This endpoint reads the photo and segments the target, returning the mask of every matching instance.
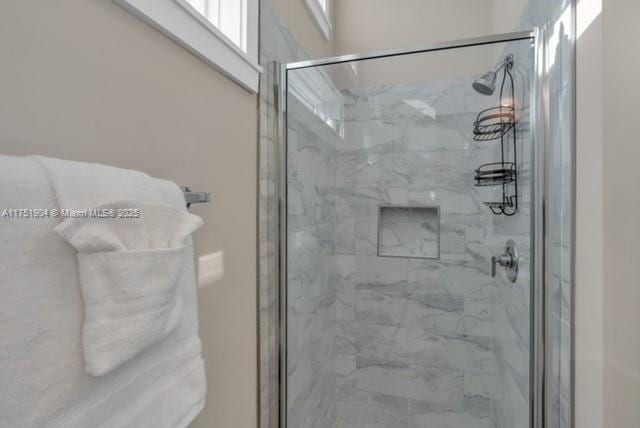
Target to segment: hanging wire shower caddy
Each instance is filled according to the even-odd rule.
[[[518,209],[518,190],[517,145],[514,78],[511,72],[514,59],[513,55],[508,55],[498,69],[503,69],[498,106],[486,109],[480,112],[474,122],[473,137],[474,141],[481,142],[500,141],[501,161],[481,164],[475,171],[475,185],[479,187],[502,186],[502,201],[484,202],[493,214],[498,215],[512,216],[516,214]],[[491,72],[481,78],[489,79],[489,87],[494,88],[496,72]],[[508,80],[511,98],[505,98],[505,85]],[[513,160],[509,159],[508,145],[511,141],[513,145],[512,154]],[[493,90],[479,91],[488,95],[493,93]]]

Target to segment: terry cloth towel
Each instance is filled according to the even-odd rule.
[[[197,216],[180,211],[173,206],[144,204],[137,201],[122,201],[99,205],[94,211],[107,218],[69,218],[54,229],[78,251],[78,268],[85,313],[82,342],[87,372],[95,376],[101,376],[118,367],[173,331],[180,319],[182,312],[182,302],[177,290],[182,269],[186,238],[203,223]],[[133,218],[117,217],[120,213]]]
[[[104,166],[37,157],[23,158],[0,156],[0,209],[72,209],[124,207],[132,212],[141,209],[141,217],[128,222],[102,219],[0,218],[0,242],[6,250],[0,268],[0,404],[0,426],[23,427],[186,427],[204,406],[206,386],[197,322],[197,307],[191,233],[201,222],[186,211],[182,192],[174,183],[149,177],[142,173]]]
[[[145,192],[158,193],[151,178],[139,172],[122,170],[102,165],[62,161],[56,159],[36,157],[46,170],[63,211],[92,214],[88,219],[83,216],[64,220],[55,230],[78,251],[78,272],[84,304],[83,349],[87,372],[95,376],[104,375],[171,333],[181,318],[182,303],[177,291],[185,247],[185,239],[202,224],[202,219],[170,205],[143,203],[138,200],[112,200],[102,203],[106,198],[115,198],[120,191],[112,186],[126,186],[130,193],[136,192],[141,195]]]

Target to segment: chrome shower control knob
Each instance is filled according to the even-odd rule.
[[[504,254],[500,256],[493,256],[492,259],[492,276],[496,276],[496,266],[499,265],[505,268],[509,268],[513,266],[514,262],[512,255]]]
[[[491,259],[491,276],[496,277],[496,266],[499,265],[504,268],[508,279],[512,282],[517,281],[518,271],[518,255],[514,241],[510,239],[506,244],[504,254],[497,256],[493,256]]]

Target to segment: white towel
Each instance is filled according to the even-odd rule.
[[[182,193],[175,184],[131,171],[65,161],[0,156],[0,210],[14,208],[73,208],[98,207],[121,199],[144,212],[157,209],[183,220],[168,233],[163,216],[147,216],[154,219],[147,223],[122,223],[66,221],[51,218],[35,219],[0,218],[0,242],[7,251],[0,266],[0,391],[0,426],[23,427],[179,427],[186,426],[203,407],[206,390],[200,342],[197,333],[197,318],[192,244],[188,235],[197,225],[185,210]],[[139,332],[151,327],[149,343],[134,341],[137,345],[118,348],[118,353],[96,352],[96,360],[95,374],[106,373],[97,378],[86,373],[83,348],[89,343],[103,346],[115,337],[100,335],[101,324],[97,322],[90,342],[82,339],[83,320],[88,328],[85,286],[80,283],[82,275],[95,281],[93,290],[125,290],[124,271],[102,270],[109,263],[81,262],[81,258],[106,257],[116,266],[115,259],[128,252],[153,252],[154,247],[160,253],[181,253],[178,263],[174,257],[166,278],[146,264],[151,276],[162,277],[154,288],[142,282],[128,290],[143,295],[141,307],[153,307],[143,290],[162,290],[157,300],[165,302],[161,327],[151,322],[152,317],[134,327]],[[117,324],[116,314],[128,316],[140,307],[101,302],[94,305],[94,320]],[[116,332],[123,337],[132,330],[128,327]],[[58,168],[62,175],[58,181],[53,178]],[[137,265],[133,272],[140,278],[142,272]],[[169,291],[171,282],[175,284],[173,294]],[[81,266],[86,266],[88,273],[82,274]],[[55,226],[68,241],[56,233]]]
[[[83,349],[87,372],[95,376],[104,375],[165,337],[174,330],[182,315],[182,302],[177,290],[182,269],[185,250],[185,241],[192,232],[202,225],[202,220],[197,216],[183,212],[170,205],[158,205],[144,204],[138,201],[119,201],[101,205],[95,208],[95,212],[107,214],[108,218],[69,218],[54,229],[78,250],[78,270],[84,304]],[[118,216],[118,212],[128,214],[126,218]],[[52,177],[61,172],[53,170]],[[138,212],[140,216],[128,218]]]

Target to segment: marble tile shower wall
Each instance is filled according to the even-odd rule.
[[[446,426],[482,428],[496,426],[492,403],[498,389],[495,347],[494,303],[495,283],[490,276],[491,236],[495,235],[495,219],[481,203],[493,197],[486,190],[473,187],[473,171],[481,163],[494,161],[499,154],[498,145],[472,142],[472,124],[477,112],[496,103],[496,99],[478,96],[471,88],[472,77],[409,85],[398,85],[344,92],[346,105],[343,141],[338,139],[335,199],[338,221],[336,225],[337,293],[337,329],[335,361],[339,387],[335,427],[413,427]],[[440,206],[441,219],[440,260],[377,257],[377,217],[379,205]],[[417,98],[433,106],[438,118],[430,118],[402,101]],[[529,233],[528,224],[522,233]]]
[[[497,376],[498,386],[492,402],[492,412],[497,428],[529,428],[531,348],[531,275],[530,255],[531,243],[531,175],[530,92],[531,79],[534,70],[533,51],[530,42],[520,42],[508,43],[503,54],[514,54],[516,59],[514,69],[515,91],[516,97],[518,166],[519,176],[519,212],[513,217],[499,216],[493,219],[493,234],[484,238],[491,247],[490,254],[503,254],[506,242],[510,239],[514,241],[519,253],[519,270],[517,280],[512,284],[500,270],[494,285],[493,330],[493,341],[498,371]]]
[[[279,405],[278,370],[278,313],[277,309],[278,285],[278,268],[277,249],[279,236],[278,227],[278,202],[276,190],[279,182],[279,156],[277,146],[277,116],[275,96],[276,73],[273,62],[286,63],[310,58],[278,17],[270,0],[260,0],[260,62],[264,69],[260,82],[259,104],[260,126],[259,149],[259,207],[258,218],[259,240],[259,264],[258,293],[259,303],[260,417],[260,428],[278,428]]]
[[[326,428],[332,426],[334,405],[336,398],[336,375],[333,364],[333,353],[336,332],[335,251],[335,226],[336,212],[332,190],[335,186],[336,150],[336,132],[291,95],[288,99],[287,170],[288,192],[287,203],[288,207],[287,338],[287,418],[289,427],[310,428]],[[278,277],[277,244],[278,240],[277,193],[278,174],[277,117],[275,97],[276,71],[274,61],[282,64],[309,58],[277,16],[270,1],[262,0],[261,5],[261,63],[265,69],[261,80],[260,103],[260,202],[259,219],[260,241],[260,383],[260,427],[278,427],[278,376],[277,309]],[[334,94],[338,93],[327,76],[319,69],[305,74],[305,82]]]
[[[522,408],[519,394],[496,394],[501,390],[523,392],[522,367],[507,351],[525,345],[514,336],[503,342],[513,344],[512,348],[486,338],[518,319],[517,311],[510,313],[491,306],[491,298],[506,307],[510,297],[515,304],[525,301],[525,296],[500,292],[491,286],[485,256],[501,250],[504,230],[489,217],[484,224],[481,201],[487,200],[486,194],[459,194],[454,187],[439,187],[439,194],[398,186],[403,180],[402,174],[385,176],[363,168],[353,181],[362,183],[368,178],[390,186],[345,188],[338,186],[334,196],[339,215],[351,213],[353,220],[336,223],[334,241],[339,274],[335,281],[337,326],[334,353],[335,385],[339,392],[335,427],[416,427],[431,426],[444,418],[456,427],[489,425],[498,428],[514,427],[515,413],[504,410]],[[531,0],[517,30],[543,26],[549,27],[553,56],[548,78],[551,89],[550,119],[552,147],[551,188],[551,235],[555,237],[551,251],[553,336],[549,427],[568,427],[571,405],[570,353],[572,276],[571,259],[572,104],[572,53],[570,41],[570,0]],[[261,80],[260,103],[260,147],[259,260],[261,427],[277,427],[277,268],[277,202],[275,190],[278,178],[273,87],[275,80],[271,61],[295,61],[309,58],[278,18],[269,0],[261,0],[261,64],[266,68]],[[456,239],[442,245],[443,259],[438,262],[406,259],[376,258],[367,254],[375,247],[368,221],[356,222],[370,214],[370,201],[393,203],[441,203],[446,200],[459,208],[461,217],[470,220],[479,215],[477,222],[446,232]],[[446,364],[462,366],[461,360],[445,361],[450,353],[445,345],[468,349],[466,342],[434,341],[441,332],[450,332],[448,338],[467,332],[493,354],[494,378],[479,370],[439,376],[437,371]],[[406,145],[408,154],[412,145],[408,126],[402,136],[362,132],[365,150],[356,146],[347,149],[351,142],[340,141],[338,158],[368,152],[374,159],[385,151],[383,146]],[[382,118],[384,123],[371,126],[385,132],[394,127],[384,124],[410,118],[406,105],[386,105],[373,96],[369,104],[357,101],[359,94],[352,94],[348,115],[361,109],[370,113],[369,119]],[[436,350],[428,364],[416,357],[419,340],[409,342],[409,333],[416,335],[420,332],[403,325],[433,325],[434,338],[429,347]],[[514,361],[508,371],[495,369],[500,358]],[[383,360],[389,369],[388,378],[377,378],[369,373],[387,376],[375,363]],[[388,314],[377,310],[382,299],[389,299]],[[453,385],[447,399],[437,398],[447,385]],[[420,380],[428,380],[434,389],[420,390]],[[362,237],[355,241],[346,239],[344,230]],[[447,131],[447,125],[433,128],[433,135]],[[523,332],[523,325],[513,325],[511,332]],[[438,166],[438,157],[429,157],[425,152],[424,157]],[[361,334],[350,334],[349,328],[361,328]],[[471,358],[468,353],[459,352],[457,358]],[[452,113],[447,120],[464,120]],[[386,346],[394,341],[405,348]],[[346,119],[356,123],[357,115]],[[389,165],[397,165],[391,155]],[[472,147],[460,146],[473,153]],[[343,173],[336,170],[336,180]],[[400,278],[393,272],[404,272]]]
[[[306,107],[290,96],[288,107],[288,131],[287,142],[288,164],[288,217],[287,340],[287,376],[288,424],[292,427],[326,428],[332,426],[336,386],[336,376],[333,366],[334,345],[336,332],[336,302],[335,235],[336,211],[332,192],[335,185],[336,151],[335,147],[336,137],[334,130],[316,116]]]
[[[572,39],[574,31],[572,20],[576,2],[571,0],[530,0],[517,29],[545,28],[548,44],[547,73],[546,78],[549,90],[549,175],[550,191],[548,205],[550,215],[548,223],[550,242],[548,257],[548,301],[550,316],[548,323],[550,346],[547,347],[550,379],[547,401],[548,406],[547,425],[552,428],[568,428],[572,426],[572,370],[571,366],[573,285],[572,251],[573,245],[573,163],[574,117],[573,106],[574,90],[573,86],[574,78]],[[512,426],[507,419],[499,424],[498,428],[508,428]],[[506,403],[505,407],[517,408],[516,403]]]

